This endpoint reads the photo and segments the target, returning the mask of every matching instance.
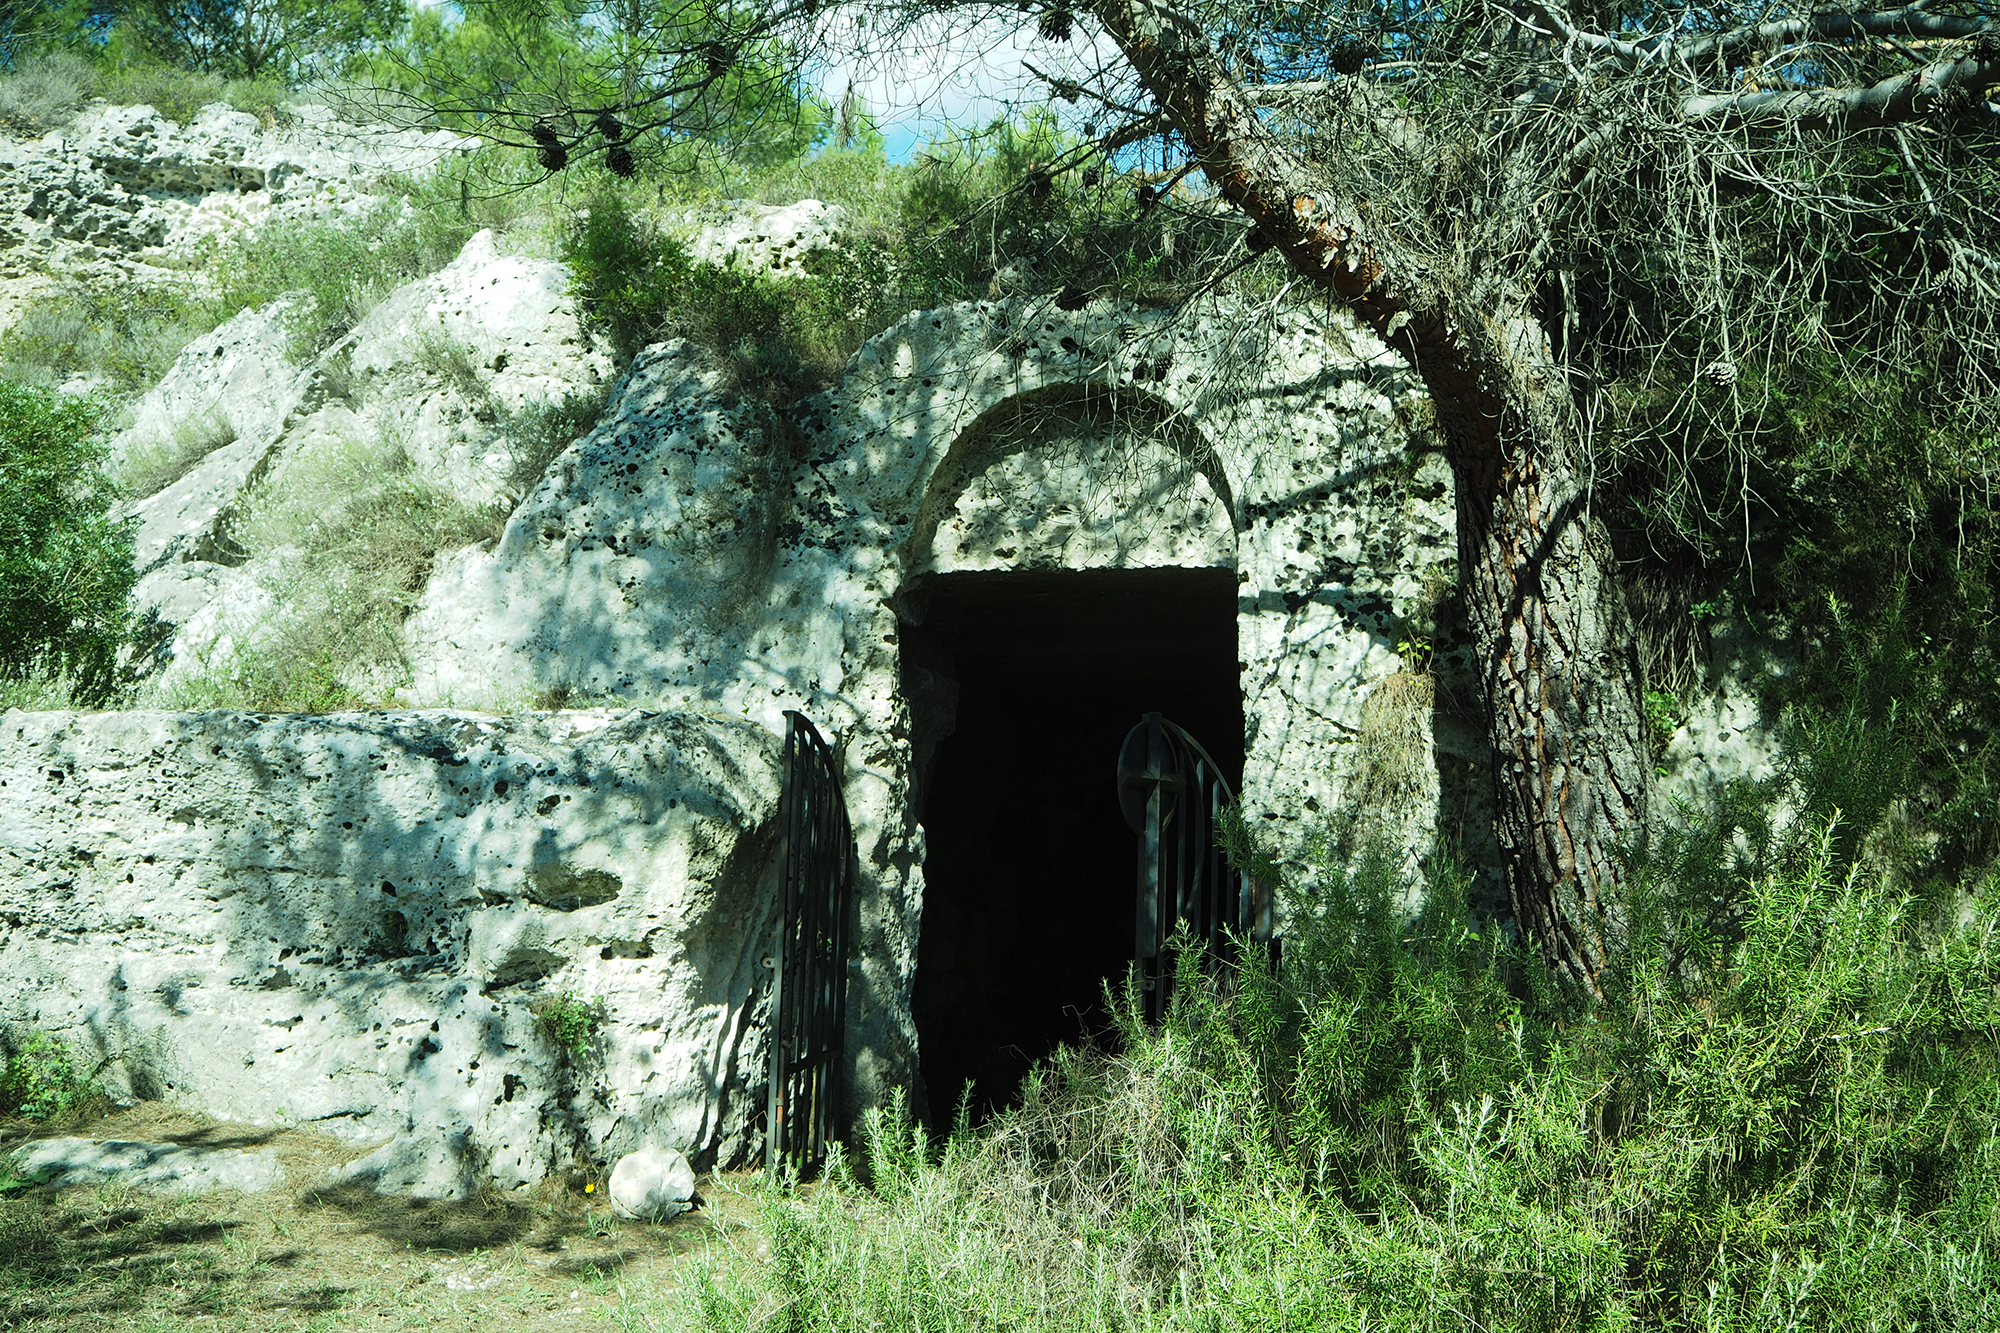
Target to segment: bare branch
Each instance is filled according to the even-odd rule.
[[[1786,126],[1808,130],[1875,128],[1949,112],[1963,90],[1977,90],[2000,80],[2000,49],[1976,47],[1974,52],[1955,59],[1947,58],[1866,86],[1793,90],[1761,90],[1690,97],[1681,104],[1681,113],[1688,122],[1720,126]],[[1968,96],[1963,101],[1968,110],[1977,104]]]

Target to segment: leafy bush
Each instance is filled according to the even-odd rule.
[[[889,268],[883,255],[870,248],[820,252],[808,257],[806,277],[774,278],[734,268],[695,263],[677,240],[628,207],[620,195],[608,191],[596,197],[563,235],[562,249],[588,320],[604,331],[624,358],[660,338],[683,336],[718,353],[732,366],[741,382],[780,406],[831,381],[861,341],[887,322]]]
[[[20,60],[0,78],[0,123],[37,134],[68,122],[90,94],[93,80],[90,63],[68,52],[54,52]]]
[[[13,1034],[0,1080],[0,1116],[44,1122],[65,1123],[106,1102],[103,1092],[80,1067],[72,1051],[59,1040],[37,1029]]]
[[[1735,880],[1724,917],[1663,873],[1643,875],[1633,918],[1639,946],[1603,1004],[1577,1009],[1542,984],[1533,957],[1466,915],[1451,875],[1438,874],[1415,921],[1396,910],[1402,887],[1386,864],[1362,858],[1297,907],[1279,968],[1252,959],[1230,989],[1182,984],[1163,1029],[1151,1032],[1125,1011],[1122,1054],[1068,1049],[1028,1080],[1017,1109],[936,1143],[890,1114],[871,1116],[859,1161],[837,1160],[825,1188],[766,1200],[771,1258],[753,1270],[712,1267],[685,1297],[685,1316],[707,1328],[1168,1329],[1835,1329],[1995,1327],[2000,1318],[2000,906],[1990,881],[1949,913],[1923,914],[1884,877],[1834,859],[1831,825],[1802,817],[1772,843],[1768,873]]]
[[[395,287],[439,270],[455,258],[477,228],[470,219],[458,219],[445,210],[407,206],[400,200],[384,199],[359,216],[341,220],[292,221],[272,224],[214,257],[219,295],[215,322],[243,307],[259,307],[289,291],[306,291],[313,299],[298,315],[293,330],[295,353],[301,357],[313,355],[345,334]]]
[[[126,600],[134,580],[129,526],[111,515],[117,496],[104,468],[105,445],[95,431],[100,409],[93,403],[0,380],[0,678],[21,680],[35,673],[71,676],[82,699],[101,700],[113,689],[117,650],[127,626]]]
[[[97,75],[95,91],[115,105],[149,105],[170,121],[184,125],[192,121],[203,108],[220,101],[272,124],[292,95],[283,82],[272,78],[228,79],[218,74],[143,59],[111,64]]]
[[[187,342],[214,327],[220,317],[219,308],[189,291],[149,284],[65,282],[40,293],[0,342],[0,375],[26,383],[53,386],[78,373],[102,377],[116,393],[136,394],[163,377]]]

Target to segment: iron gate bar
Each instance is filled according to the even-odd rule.
[[[781,1162],[802,1178],[822,1163],[828,1143],[837,1137],[844,1092],[848,915],[858,865],[835,753],[803,713],[786,711],[785,774],[780,813],[783,879],[777,940],[772,957],[771,1026],[766,1125],[765,1171],[774,1180]]]
[[[1232,871],[1216,836],[1225,812],[1235,799],[1215,760],[1188,732],[1156,713],[1146,713],[1121,746],[1117,773],[1121,807],[1128,824],[1139,837],[1134,950],[1146,1019],[1156,1025],[1164,1014],[1170,982],[1163,956],[1174,931],[1184,923],[1201,943],[1206,967],[1217,974],[1233,968],[1236,937],[1269,944],[1274,925],[1268,891],[1244,872]]]

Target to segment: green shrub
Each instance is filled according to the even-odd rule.
[[[154,284],[65,282],[40,293],[0,341],[0,376],[50,387],[78,373],[103,377],[115,393],[135,394],[160,380],[188,341],[213,328],[220,318],[216,305],[188,290]]]
[[[219,251],[214,262],[219,291],[217,320],[243,307],[260,307],[288,292],[306,291],[313,300],[299,310],[293,325],[294,354],[302,360],[341,338],[396,286],[443,269],[459,252],[478,227],[437,210],[407,207],[399,200],[383,199],[361,215],[350,219],[279,222]]]
[[[0,123],[32,133],[40,133],[68,122],[91,93],[94,75],[90,63],[69,52],[53,52],[20,60],[0,78]]]
[[[116,653],[127,628],[127,597],[134,581],[129,525],[112,516],[117,494],[104,469],[105,447],[95,430],[101,409],[94,402],[0,381],[0,678],[22,680],[36,674],[72,677],[80,698],[101,701],[114,688]]]
[[[693,261],[682,244],[628,206],[616,191],[599,194],[564,233],[561,253],[570,270],[587,319],[606,334],[622,358],[657,339],[682,336],[721,355],[745,386],[781,406],[832,381],[860,342],[886,324],[894,304],[886,256],[871,248],[818,252],[808,258],[805,277],[777,278]]]
[[[154,495],[184,477],[213,452],[234,442],[237,437],[233,425],[221,416],[212,415],[184,423],[171,438],[153,442],[143,442],[130,445],[116,467],[120,487],[126,495],[137,498]]]
[[[84,1074],[71,1050],[56,1038],[36,1029],[13,1034],[0,1081],[0,1118],[17,1117],[31,1121],[64,1123],[106,1103],[105,1095],[89,1075]]]
[[[217,74],[146,60],[119,63],[97,73],[95,92],[116,105],[150,105],[164,117],[178,124],[187,125],[206,106],[220,102],[254,115],[268,124],[280,118],[292,95],[283,81],[272,78],[227,79]]]
[[[506,445],[510,462],[506,493],[517,503],[542,480],[552,462],[571,444],[590,432],[602,415],[613,386],[607,383],[594,389],[568,394],[561,399],[532,402],[517,411],[496,406],[496,434]]]
[[[218,75],[185,69],[166,64],[143,61],[119,65],[101,73],[98,84],[98,92],[114,105],[150,105],[166,119],[185,125],[205,106],[224,100],[225,81]]]
[[[1311,901],[1296,903],[1280,967],[1251,962],[1229,987],[1180,985],[1164,1028],[1150,1032],[1125,1010],[1122,1053],[1066,1049],[1028,1080],[1019,1106],[978,1131],[962,1127],[939,1144],[890,1113],[871,1116],[858,1160],[837,1159],[821,1189],[768,1196],[769,1263],[708,1269],[681,1299],[680,1317],[707,1328],[1156,1329],[1863,1329],[2000,1327],[2000,904],[1989,881],[1951,913],[1926,914],[1866,864],[1840,865],[1828,823],[1802,818],[1772,841],[1769,873],[1735,880],[1724,917],[1664,872],[1641,876],[1634,916],[1639,946],[1601,1005],[1572,1007],[1491,924],[1468,921],[1450,873],[1437,874],[1414,921],[1395,908],[1403,887],[1379,860],[1332,868]]]

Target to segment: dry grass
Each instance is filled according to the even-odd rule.
[[[685,1265],[717,1245],[744,1247],[753,1211],[745,1195],[727,1181],[704,1187],[705,1208],[662,1227],[617,1220],[601,1199],[551,1185],[526,1198],[494,1196],[461,1204],[426,1204],[353,1191],[314,1194],[304,1187],[327,1169],[363,1150],[311,1132],[227,1126],[150,1103],[62,1133],[197,1143],[220,1147],[272,1147],[284,1166],[289,1188],[264,1195],[167,1196],[107,1187],[66,1191],[18,1190],[0,1200],[0,1327],[87,1333],[133,1330],[246,1330],[416,1329],[489,1333],[595,1327],[623,1319],[628,1290],[678,1290]],[[18,1145],[26,1136],[20,1124],[0,1128],[0,1152]]]

